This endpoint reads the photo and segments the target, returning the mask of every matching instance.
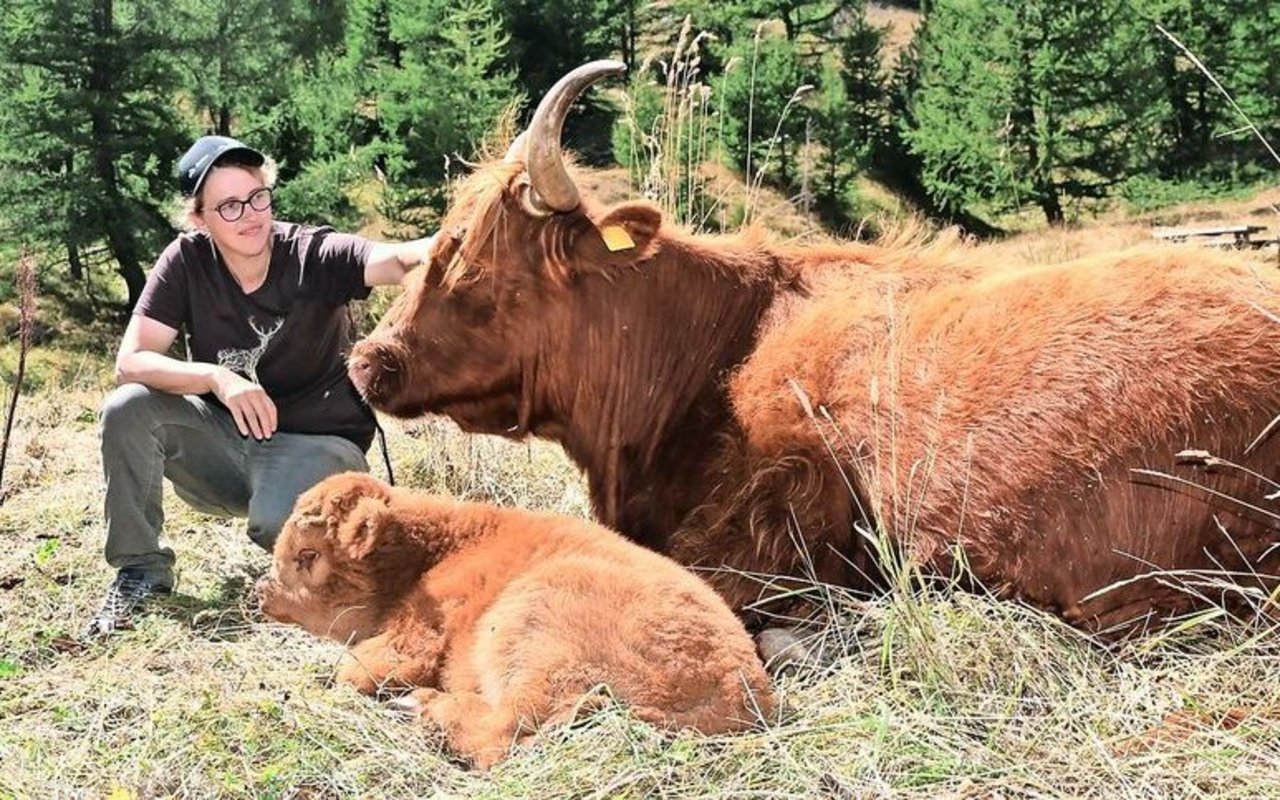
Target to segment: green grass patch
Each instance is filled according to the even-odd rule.
[[[1186,203],[1201,203],[1219,200],[1237,200],[1246,198],[1273,184],[1270,180],[1264,181],[1256,176],[1249,180],[1229,180],[1164,179],[1154,176],[1141,175],[1130,178],[1121,185],[1119,193],[1129,211],[1137,214]]]

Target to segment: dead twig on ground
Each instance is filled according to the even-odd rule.
[[[3,478],[12,429],[16,414],[17,403],[24,377],[26,358],[29,349],[34,326],[36,285],[35,275],[34,258],[30,252],[23,250],[16,273],[16,287],[18,292],[20,313],[18,343],[19,347],[18,360],[7,410],[5,421],[3,437],[0,441],[0,487],[3,487]],[[0,505],[5,501],[5,493],[0,489]]]

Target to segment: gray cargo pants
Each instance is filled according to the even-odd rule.
[[[162,476],[170,479],[179,498],[198,510],[213,514],[248,518],[248,536],[269,552],[298,495],[329,475],[350,470],[369,471],[365,456],[356,444],[339,436],[281,433],[262,441],[240,435],[229,412],[198,397],[170,394],[138,384],[125,384],[114,390],[106,399],[101,414],[101,446],[105,481],[106,559],[115,569],[136,568],[163,585],[173,586],[174,552],[163,537]]]

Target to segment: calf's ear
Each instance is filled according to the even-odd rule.
[[[385,500],[375,497],[362,497],[356,501],[351,509],[338,524],[338,540],[347,557],[354,560],[360,560],[365,558],[382,544],[392,524],[392,519]]]
[[[629,201],[612,206],[604,214],[592,219],[594,230],[589,230],[576,237],[574,251],[575,263],[607,268],[630,265],[650,257],[656,249],[656,238],[662,223],[663,213],[656,205],[643,201]]]

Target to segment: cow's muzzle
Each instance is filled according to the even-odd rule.
[[[376,407],[392,401],[402,389],[404,372],[403,362],[392,349],[366,339],[355,345],[347,363],[348,374],[353,384],[367,402]]]

